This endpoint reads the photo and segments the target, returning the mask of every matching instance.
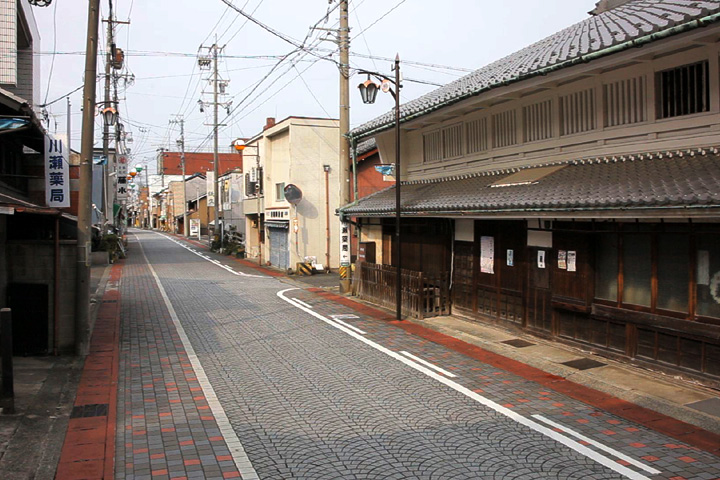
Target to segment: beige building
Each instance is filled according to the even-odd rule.
[[[406,314],[427,317],[450,313],[481,322],[492,322],[575,345],[612,357],[697,378],[720,386],[720,166],[720,3],[699,3],[679,11],[671,1],[640,2],[616,0],[600,2],[587,19],[401,107],[402,211],[402,244],[394,242],[395,187],[368,197],[340,210],[361,223],[362,241],[376,243],[378,272],[401,256],[403,267],[423,275],[420,294],[433,299],[405,307]],[[349,132],[354,141],[375,137],[383,163],[395,163],[394,114],[390,112]]]
[[[334,211],[339,207],[340,191],[339,182],[338,122],[331,119],[290,117],[277,123],[270,118],[262,133],[250,139],[244,152],[245,166],[245,192],[243,210],[246,217],[246,253],[248,257],[281,269],[295,269],[297,262],[309,261],[336,269],[339,265],[338,250],[340,225]],[[302,192],[301,197],[291,203],[285,194]]]

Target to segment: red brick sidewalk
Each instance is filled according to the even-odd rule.
[[[108,287],[102,301],[94,328],[90,346],[90,353],[85,360],[84,366],[62,451],[56,475],[56,480],[101,479],[111,479],[114,475],[114,461],[119,353],[119,328],[120,294],[118,286],[122,273],[123,266],[120,262],[112,267]]]

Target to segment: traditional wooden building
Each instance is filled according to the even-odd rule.
[[[394,241],[395,187],[373,194],[339,210],[341,215],[357,219],[363,241],[376,242],[377,264],[393,265],[399,252],[407,269],[439,280],[423,281],[420,292],[433,298],[420,303],[426,317],[449,311],[482,322],[498,323],[616,357],[720,385],[720,192],[720,1],[634,0],[599,3],[588,19],[401,106],[402,204],[402,248]],[[383,163],[392,163],[395,156],[393,111],[350,131],[353,142],[375,137]]]

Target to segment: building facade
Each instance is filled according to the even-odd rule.
[[[281,269],[295,269],[297,262],[308,262],[332,268],[340,266],[337,251],[340,226],[334,213],[340,205],[338,136],[338,120],[316,118],[290,117],[277,123],[270,118],[262,133],[249,140],[245,152],[245,196],[243,207],[246,218],[246,253],[249,257]],[[302,197],[293,196],[300,192]]]
[[[497,323],[597,351],[604,355],[720,384],[720,251],[715,240],[720,232],[720,152],[716,133],[720,126],[720,2],[709,1],[678,9],[674,1],[601,1],[588,19],[401,107],[402,199],[402,244],[393,241],[396,190],[388,188],[341,209],[341,214],[359,219],[362,241],[374,242],[380,255],[376,263],[395,264],[400,254],[405,268],[439,278],[451,288],[442,308],[481,322]],[[395,158],[394,118],[391,112],[350,132],[354,141],[375,137],[382,160]],[[437,304],[426,305],[428,317],[437,312]]]

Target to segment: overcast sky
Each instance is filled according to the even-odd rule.
[[[233,103],[220,136],[220,146],[228,146],[233,139],[260,132],[267,116],[281,119],[290,116],[338,117],[338,69],[332,61],[317,58],[338,47],[329,41],[313,41],[325,31],[308,32],[310,27],[337,28],[339,8],[332,11],[326,23],[321,20],[338,1],[318,0],[232,0],[232,3],[276,31],[300,41],[309,35],[314,54],[292,55],[270,74],[279,57],[289,54],[296,48],[245,19],[220,0],[113,0],[116,19],[132,23],[116,26],[116,44],[126,52],[125,73],[135,75],[134,85],[120,88],[120,113],[127,130],[131,132],[133,164],[151,164],[158,146],[174,147],[180,131],[168,121],[177,114],[185,115],[187,151],[211,147],[211,108],[199,111],[198,100],[211,101],[207,71],[198,71],[197,55],[200,45],[211,46],[215,38],[224,49],[220,67],[221,77],[229,81],[225,100]],[[391,58],[398,52],[402,60],[438,66],[403,64],[402,70],[406,81],[402,93],[403,102],[417,97],[437,87],[409,80],[445,84],[465,74],[462,69],[476,69],[586,18],[596,0],[515,0],[509,3],[490,0],[350,0],[351,52],[362,56],[351,56],[351,67],[390,73],[390,61],[363,58],[368,55]],[[51,101],[82,85],[87,24],[87,1],[53,0],[51,7],[34,9],[41,36],[42,100]],[[391,96],[380,94],[375,105],[363,105],[356,87],[364,79],[357,75],[351,78],[351,127],[357,126],[393,108]],[[73,146],[79,149],[82,91],[71,95]],[[48,107],[52,116],[50,130],[66,131],[65,100]],[[108,0],[101,0],[104,19],[108,12]],[[251,89],[269,73],[268,78],[251,94]],[[106,24],[102,24],[101,40],[104,47]],[[103,96],[102,83],[98,84],[99,100]],[[222,110],[220,120],[228,115]]]

